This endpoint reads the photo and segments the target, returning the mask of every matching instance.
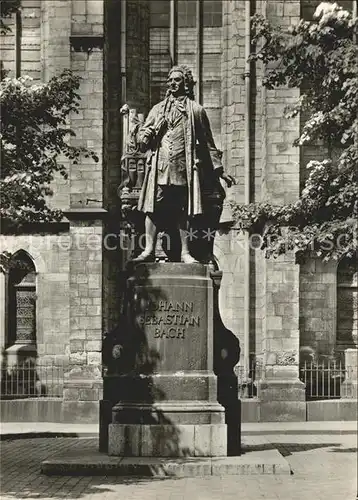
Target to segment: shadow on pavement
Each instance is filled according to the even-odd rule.
[[[353,448],[335,448],[329,451],[332,451],[330,452],[347,453],[356,453],[358,452],[358,448],[357,448],[351,447]]]
[[[154,478],[107,476],[84,475],[60,476],[47,476],[40,474],[41,462],[60,453],[64,455],[73,453],[75,448],[78,452],[82,450],[84,454],[97,448],[97,439],[70,439],[66,438],[50,439],[25,439],[10,441],[4,441],[1,446],[1,460],[0,464],[1,476],[1,498],[12,499],[45,499],[49,498],[67,500],[88,498],[92,495],[98,495],[98,498],[104,498],[108,494],[115,494],[116,486],[123,485],[138,484],[138,486],[161,481],[165,479],[180,479],[172,476],[160,478]]]
[[[282,443],[269,442],[265,443],[261,443],[256,445],[247,445],[243,444],[242,449],[242,454],[253,452],[263,451],[275,449],[284,457],[292,455],[294,453],[308,451],[321,448],[328,448],[333,446],[337,446],[337,443]],[[330,451],[345,451],[337,448]]]
[[[65,500],[95,498],[126,498],[125,489],[119,497],[118,486],[129,487],[134,484],[140,498],[146,498],[146,488],[154,484],[159,486],[164,479],[180,479],[176,477],[151,478],[104,476],[45,476],[40,473],[41,462],[60,453],[64,455],[69,455],[74,452],[86,454],[96,449],[97,439],[84,438],[80,439],[59,438],[55,439],[23,439],[11,441],[4,441],[1,445],[1,498],[11,500],[27,498],[43,500],[49,498]],[[346,458],[351,457],[350,453],[354,453],[357,448],[347,447],[338,441],[331,443],[270,443],[244,446],[245,453],[276,448],[285,457],[299,452],[303,452],[321,448],[328,448],[328,452],[335,452],[344,453]],[[161,489],[161,490],[163,495],[156,498],[167,498]],[[313,454],[312,460],[318,459]],[[176,488],[181,488],[180,483]]]
[[[281,454],[284,457],[290,456],[294,453],[309,451],[321,448],[329,448],[333,446],[337,446],[337,443],[279,443],[272,443],[274,448],[276,448]]]

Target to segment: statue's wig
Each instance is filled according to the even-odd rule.
[[[196,83],[194,80],[192,73],[188,66],[184,65],[181,65],[177,66],[173,66],[170,70],[168,74],[168,79],[173,72],[178,72],[182,73],[184,80],[185,95],[189,98],[189,99],[194,100],[194,87]],[[171,94],[169,88],[166,93],[166,97],[167,97]]]

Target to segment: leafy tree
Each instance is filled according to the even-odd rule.
[[[21,6],[21,0],[1,0],[0,5],[0,32],[1,34],[5,34],[10,31],[10,28],[5,24],[3,20],[4,18],[8,18],[12,16],[12,14],[19,10]]]
[[[99,161],[95,154],[83,147],[71,146],[68,137],[76,135],[67,125],[69,113],[76,112],[79,105],[79,96],[76,92],[80,83],[80,78],[67,69],[61,75],[53,77],[48,83],[33,84],[30,77],[21,77],[17,79],[5,78],[0,83],[1,129],[1,163],[2,167],[0,179],[1,216],[10,226],[31,222],[44,222],[61,220],[62,214],[60,210],[49,207],[47,197],[53,194],[51,184],[57,172],[67,179],[67,174],[63,159],[68,158],[76,165],[81,155]]]
[[[70,144],[69,138],[76,135],[68,126],[69,113],[77,113],[80,97],[77,92],[80,84],[80,77],[75,75],[68,69],[46,83],[34,83],[30,77],[11,78],[3,77],[0,82],[1,131],[0,135],[1,149],[0,195],[1,199],[0,216],[6,227],[17,227],[25,223],[59,221],[62,217],[61,211],[50,207],[48,201],[53,192],[51,185],[57,172],[67,179],[67,174],[63,159],[69,159],[76,165],[82,155],[99,161],[95,153],[83,147],[77,147]],[[1,1],[1,15],[6,17],[12,14],[19,6],[19,2],[15,0]],[[3,24],[1,28],[4,33]]]
[[[250,56],[252,61],[261,61],[269,66],[262,84],[270,90],[285,85],[290,88],[301,88],[299,101],[286,109],[286,117],[294,117],[303,111],[307,118],[294,145],[299,146],[311,144],[324,143],[328,150],[327,156],[323,161],[315,160],[307,163],[308,176],[299,199],[293,203],[278,206],[270,203],[243,205],[233,203],[235,218],[240,229],[262,234],[262,246],[267,257],[275,257],[292,249],[302,256],[312,251],[325,260],[332,258],[337,259],[344,254],[351,256],[357,251],[358,180],[358,49],[356,42],[358,20],[352,18],[352,14],[337,5],[324,2],[317,9],[313,21],[301,20],[287,30],[271,25],[264,17],[256,15],[252,19],[253,41],[262,47]]]

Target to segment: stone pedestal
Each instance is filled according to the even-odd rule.
[[[62,405],[61,410],[62,414],[61,418],[63,422],[80,423],[97,423],[99,412],[99,401],[102,397],[103,383],[102,375],[99,367],[95,365],[82,367],[73,365],[65,375]]]
[[[278,421],[306,421],[305,384],[299,379],[298,366],[295,359],[293,359],[289,353],[270,353],[264,357],[265,364],[262,378],[258,383],[258,397],[260,401],[259,412],[259,419],[261,422]]]
[[[260,401],[260,421],[306,421],[305,385],[299,378],[299,341],[300,337],[299,326],[299,266],[295,261],[295,257],[292,253],[288,252],[275,260],[266,260],[265,265],[265,272],[263,276],[264,303],[263,328],[263,364],[261,378],[258,384],[258,397]]]
[[[111,456],[222,456],[227,454],[227,435],[224,408],[217,401],[217,380],[213,370],[213,286],[208,267],[202,264],[155,263],[138,265],[128,280],[128,332],[121,345],[128,368],[114,380],[118,403],[112,408],[112,422],[109,426],[108,451]]]
[[[345,362],[346,376],[341,386],[341,397],[344,398],[358,399],[358,349],[345,349]]]
[[[259,381],[258,388],[258,396],[260,401],[259,410],[259,418],[260,422],[285,422],[289,421],[298,422],[306,420],[305,386],[296,376],[295,378],[275,379],[269,378]]]
[[[259,412],[261,422],[264,421],[306,421],[305,385],[298,377],[298,367],[294,360],[286,353],[271,353],[266,357],[263,377],[258,384],[258,397],[260,401]]]

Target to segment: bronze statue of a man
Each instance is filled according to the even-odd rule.
[[[141,152],[148,152],[148,156],[145,176],[137,208],[146,214],[145,224],[146,242],[144,251],[133,262],[146,262],[154,260],[156,240],[159,225],[164,216],[170,225],[179,231],[181,246],[181,261],[185,263],[197,262],[189,251],[187,237],[188,223],[191,218],[202,214],[203,210],[202,190],[203,180],[208,174],[223,178],[229,187],[234,182],[232,177],[224,175],[220,154],[215,145],[207,115],[203,107],[194,101],[194,82],[191,71],[185,66],[174,66],[168,74],[166,98],[152,108],[138,135]]]

